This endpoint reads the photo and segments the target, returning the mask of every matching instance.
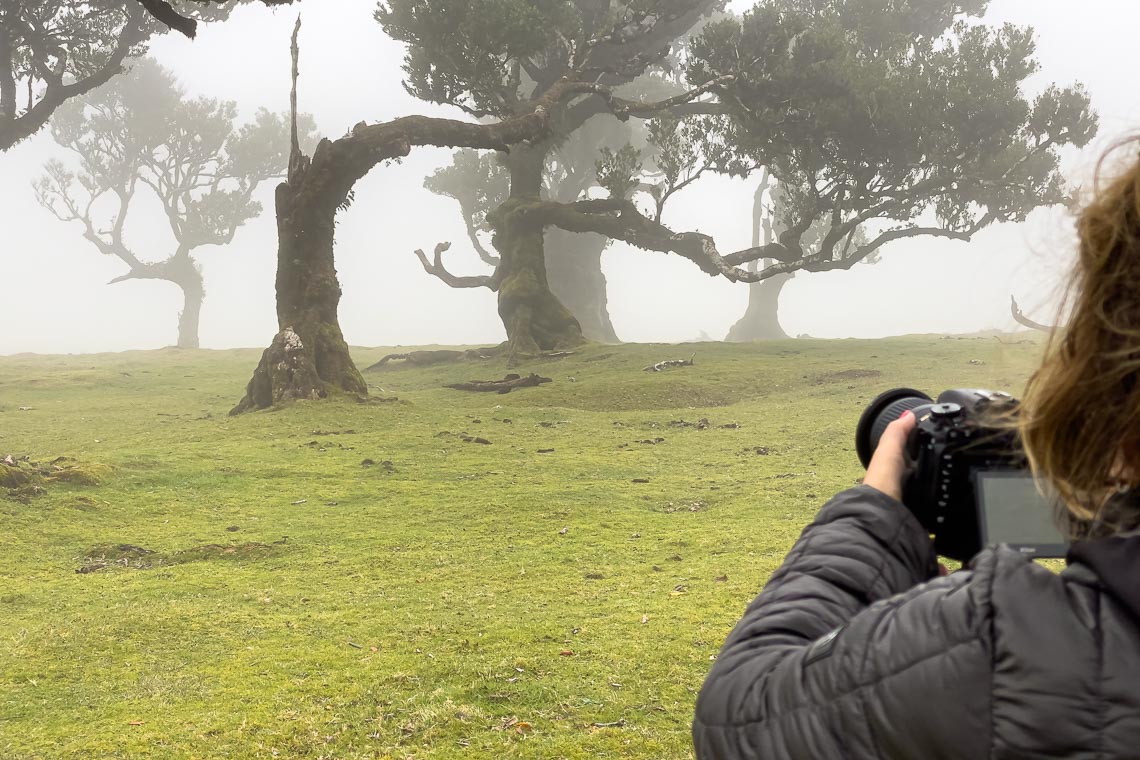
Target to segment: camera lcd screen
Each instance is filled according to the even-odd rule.
[[[983,545],[1006,543],[1024,553],[1047,557],[1063,557],[1067,549],[1067,542],[1055,523],[1056,508],[1054,499],[1044,497],[1038,491],[1034,479],[1023,471],[979,471],[975,475]]]

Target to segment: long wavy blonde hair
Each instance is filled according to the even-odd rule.
[[[1033,473],[1055,487],[1071,517],[1081,523],[1105,523],[1105,506],[1115,494],[1140,485],[1140,388],[1136,387],[1140,369],[1140,161],[1134,157],[1140,138],[1118,145],[1100,160],[1096,191],[1078,216],[1079,252],[1061,307],[1070,316],[1050,332],[1041,366],[1029,379],[1018,416],[1018,429]],[[1100,178],[1106,159],[1123,146],[1131,147],[1134,160],[1104,186]],[[1135,527],[1140,518],[1140,514],[1115,514],[1112,521]]]

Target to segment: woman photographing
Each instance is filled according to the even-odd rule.
[[[904,446],[916,422],[909,412],[885,429],[861,486],[840,493],[824,506],[727,639],[699,695],[692,732],[699,760],[759,758],[827,759],[1140,758],[1140,436],[1140,161],[1097,194],[1079,218],[1079,254],[1069,292],[1071,310],[1068,322],[1051,333],[1042,364],[1029,381],[1018,415],[1019,432],[1032,472],[1059,493],[1065,511],[1059,517],[1073,540],[1065,570],[1058,575],[1004,546],[983,549],[962,571],[941,577],[931,537],[901,500]]]

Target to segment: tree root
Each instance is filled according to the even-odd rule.
[[[545,378],[533,373],[526,377],[522,377],[517,374],[508,374],[501,380],[477,380],[460,383],[448,384],[443,387],[460,390],[480,392],[496,392],[502,394],[508,393],[513,389],[528,387],[536,387],[541,384],[552,382],[552,378]]]

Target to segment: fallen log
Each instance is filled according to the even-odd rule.
[[[502,394],[508,393],[513,389],[528,387],[535,387],[541,384],[552,382],[551,378],[542,377],[533,373],[526,377],[522,377],[517,374],[508,374],[501,380],[476,380],[459,383],[448,384],[443,387],[454,389],[479,392],[496,392]]]
[[[451,350],[441,349],[439,350],[421,350],[402,353],[395,353],[387,355],[365,369],[366,372],[380,369],[390,362],[401,360],[408,365],[417,366],[428,366],[437,364],[469,360],[482,360],[491,359],[496,349],[487,349]]]

